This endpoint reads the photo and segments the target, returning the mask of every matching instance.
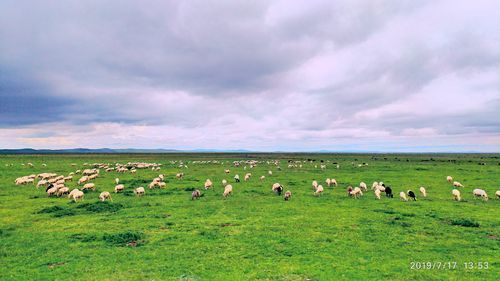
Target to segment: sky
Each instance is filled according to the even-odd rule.
[[[245,149],[259,151],[320,151],[449,152],[500,152],[500,1],[385,0],[307,1],[148,1],[33,1],[1,0],[0,5],[0,148],[98,148]]]

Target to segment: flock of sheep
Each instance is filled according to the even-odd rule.
[[[74,201],[83,200],[85,193],[83,192],[89,190],[96,191],[96,185],[92,181],[100,176],[101,169],[108,172],[126,173],[124,172],[136,173],[138,169],[150,169],[154,171],[160,171],[162,164],[156,163],[130,162],[126,164],[121,164],[117,163],[114,167],[109,164],[99,163],[89,164],[85,162],[84,166],[92,166],[94,167],[69,173],[67,176],[51,173],[47,173],[33,174],[15,179],[15,185],[24,185],[31,184],[35,185],[35,180],[37,188],[44,187],[48,196],[56,196],[60,197],[66,195],[69,199]],[[383,192],[387,198],[393,198],[392,188],[382,182],[373,182],[371,188],[376,199],[380,200]],[[368,190],[366,182],[361,182],[358,187],[348,186],[346,190],[348,196],[356,199],[364,195]],[[451,191],[453,200],[462,201],[461,193],[459,189],[464,187],[460,182],[454,181],[450,175],[445,178],[455,188]],[[284,193],[284,187],[279,183],[274,183],[271,187],[271,191],[280,196],[283,194],[283,198],[286,202],[291,199],[292,193],[289,189]],[[151,181],[148,186],[149,189],[160,188],[166,188],[165,176],[160,174]],[[405,201],[412,200],[416,201],[417,197],[414,191],[408,190],[399,192],[400,200]],[[247,165],[252,169],[260,163],[254,160],[249,160],[245,161],[235,161],[231,164],[238,168],[242,163],[246,164],[243,170],[247,170]],[[324,192],[325,188],[314,179],[312,182],[313,196],[320,196]],[[224,188],[223,195],[224,199],[233,193],[233,187],[226,179],[222,179],[222,186]],[[481,198],[486,201],[489,197],[484,189],[474,189],[472,193],[475,198]],[[115,180],[115,185],[114,192],[119,193],[125,191],[125,186],[120,183],[118,176]],[[78,188],[70,189],[65,183],[71,182],[76,175],[81,175],[77,182]],[[112,200],[111,193],[107,191],[102,191],[99,196],[100,201]],[[327,187],[337,187],[338,184],[335,178],[327,178],[325,181]],[[202,198],[202,193],[198,188],[191,193],[191,200]],[[133,189],[135,196],[141,196],[145,194],[145,188],[141,186]],[[206,179],[204,186],[205,190],[211,189],[215,186],[210,179]],[[193,163],[206,163],[225,164],[215,160],[211,161],[193,161]],[[418,190],[423,197],[427,197],[427,192],[426,188],[422,186]],[[178,164],[179,169],[188,167],[182,162],[171,161],[171,164]],[[267,161],[267,164],[274,164],[278,170],[282,170],[279,166],[279,161]],[[248,181],[252,178],[252,173],[246,173],[244,176],[244,181]],[[175,175],[176,179],[181,180],[184,178],[184,173],[180,172]],[[295,168],[302,167],[302,164],[289,164],[289,168]],[[233,178],[236,184],[240,182],[240,178],[237,173]],[[495,194],[496,198],[500,198],[500,189]],[[224,174],[230,174],[230,169],[225,169]],[[324,170],[327,165],[321,164],[320,168]],[[266,178],[263,174],[259,179],[262,181]],[[269,169],[268,176],[272,176],[273,172]],[[33,167],[33,163],[28,163],[28,167]],[[358,167],[369,165],[364,163]],[[76,164],[71,164],[71,166],[76,166]],[[335,166],[338,170],[339,165]],[[43,163],[42,166],[47,167]]]

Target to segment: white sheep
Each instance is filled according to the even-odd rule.
[[[454,187],[464,187],[460,182],[456,181],[454,181],[453,184]]]
[[[328,177],[325,181],[328,187],[332,186],[331,185],[331,179],[329,178]]]
[[[422,186],[422,187],[419,188],[419,190],[423,197],[427,197],[426,188]]]
[[[457,201],[461,201],[461,194],[459,190],[457,189],[453,189],[452,192],[453,199]]]
[[[134,189],[134,193],[139,197],[145,194],[145,190],[144,187],[139,187]]]
[[[240,178],[238,174],[237,173],[234,177],[234,179],[236,182],[240,182]]]
[[[336,188],[338,185],[336,179],[332,178],[331,179],[331,185],[335,186]]]
[[[312,185],[313,190],[316,190],[318,186],[318,182],[315,180],[313,180]]]
[[[453,179],[451,176],[447,176],[446,179],[449,183],[452,183]]]
[[[358,197],[363,196],[363,192],[362,191],[359,187],[355,187],[350,193],[350,195],[357,199]]]
[[[119,178],[115,178],[115,184],[118,185],[120,181],[120,179]]]
[[[96,188],[94,183],[89,183],[85,184],[82,188],[82,192],[84,190],[92,189],[94,192]]]
[[[89,182],[89,177],[87,176],[83,176],[78,180],[77,184],[80,185],[87,182],[88,180]]]
[[[37,183],[36,188],[38,188],[42,186],[47,186],[48,182],[47,180],[41,180]]]
[[[58,187],[53,187],[47,190],[47,194],[49,197],[53,195],[56,195],[58,190]]]
[[[400,199],[403,201],[408,201],[407,197],[405,192],[400,192]]]
[[[231,194],[232,194],[233,189],[232,185],[226,185],[224,190],[223,197],[227,197]]]
[[[177,173],[176,176],[177,179],[182,179],[184,177],[184,173]]]
[[[377,185],[375,188],[375,190],[380,190],[381,192],[385,192],[385,187],[381,185]]]
[[[225,169],[224,173],[225,172],[227,174],[231,173],[230,172],[230,169]]]
[[[314,195],[319,196],[321,195],[324,190],[323,186],[322,185],[318,185],[314,193]]]
[[[222,182],[222,186],[225,187],[228,183],[226,179],[223,179]]]
[[[475,198],[480,197],[484,200],[486,201],[488,200],[488,196],[485,190],[481,189],[474,189],[473,192],[473,196],[474,194]]]
[[[250,179],[251,175],[251,173],[247,173],[246,175],[245,173],[244,180],[244,181],[248,181]]]
[[[68,197],[69,199],[73,199],[75,203],[79,199],[83,200],[84,194],[83,192],[77,189],[73,189],[69,194]]]
[[[359,186],[361,188],[365,191],[367,191],[367,186],[365,182],[361,182]]]
[[[269,177],[270,175],[271,177],[273,173],[270,169],[268,172]]]
[[[116,185],[114,190],[116,194],[117,193],[120,192],[124,190],[124,186],[123,184],[119,184],[117,185]]]
[[[377,187],[379,184],[379,183],[375,181],[376,182],[373,182],[371,189],[374,190],[376,186]]]
[[[69,188],[64,186],[60,188],[59,188],[57,192],[57,196],[59,197],[66,194],[69,194]]]
[[[204,187],[206,190],[210,188],[212,188],[213,184],[211,180],[209,179],[208,178],[205,182]]]
[[[108,199],[112,201],[110,193],[106,191],[102,192],[101,192],[99,196],[99,199],[103,202]]]
[[[377,189],[374,190],[374,193],[376,197],[376,199],[380,200],[381,198],[381,190],[377,188]]]
[[[292,194],[291,191],[286,191],[284,195],[284,199],[285,201],[289,201],[291,197]]]
[[[265,177],[263,174],[260,178],[261,182],[262,181],[266,178]]]
[[[495,194],[497,199],[500,199],[500,190],[497,190]]]

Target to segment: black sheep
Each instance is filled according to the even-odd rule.
[[[280,196],[281,196],[283,189],[283,188],[281,185],[275,189],[276,194]]]
[[[392,188],[391,190],[390,186],[385,186],[385,192],[387,197],[392,198],[393,198]]]
[[[415,201],[417,200],[416,197],[415,193],[413,191],[409,190],[408,189],[407,195]]]

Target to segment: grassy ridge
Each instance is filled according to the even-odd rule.
[[[219,154],[215,154],[101,155],[0,155],[0,244],[1,280],[66,280],[70,278],[84,280],[276,280],[434,280],[453,279],[495,280],[499,273],[500,221],[498,217],[498,201],[493,198],[498,186],[500,172],[499,155],[491,154],[372,155],[268,154]],[[28,186],[14,186],[15,177],[47,171],[66,174],[77,169],[69,165],[76,162],[81,169],[84,162],[124,163],[130,161],[158,162],[164,164],[161,172],[167,176],[167,189],[147,190],[143,198],[129,197],[132,187],[142,186],[159,174],[150,170],[140,170],[135,174],[103,173],[96,181],[97,191],[86,193],[84,203],[72,203],[64,198],[47,198],[43,190]],[[397,198],[376,200],[370,191],[358,201],[345,197],[345,187],[363,181],[369,184],[380,179],[393,188],[394,194],[424,185],[430,195],[415,202],[401,202]],[[231,167],[229,161],[245,159],[267,160],[281,159],[281,172],[273,166],[262,164],[251,170]],[[234,183],[234,196],[222,199],[221,179],[225,178],[232,182],[232,176],[237,172],[242,178],[245,172],[253,172],[251,182]],[[323,182],[328,177],[335,177],[339,183],[338,189],[327,188],[321,197],[312,196],[311,183],[313,179]],[[411,262],[457,262],[457,269],[411,270]],[[125,194],[112,194],[114,202],[98,203],[99,191],[112,191],[117,175],[128,189]],[[463,202],[451,201],[451,188],[444,178],[449,174],[466,186],[462,192]],[[270,188],[273,182],[279,182],[293,192],[292,200],[287,202],[271,193]],[[190,198],[192,188],[202,188],[206,177],[215,183],[215,189],[206,191],[201,199],[193,202]],[[487,202],[472,199],[471,190],[477,187],[485,189],[492,199]],[[183,160],[190,167],[183,170],[186,179],[176,180],[173,175],[181,170],[169,160]],[[299,160],[316,159],[314,164],[304,164],[302,169],[287,168],[288,159]],[[489,269],[465,269],[463,262],[489,262]],[[219,159],[227,164],[193,164],[188,161]],[[320,160],[329,161],[326,171],[319,170]],[[28,162],[35,164],[34,169],[20,165]],[[366,167],[358,168],[356,163],[368,162]],[[338,162],[341,168],[337,170],[330,162]],[[223,174],[226,167],[231,169],[231,175]],[[268,169],[273,171],[273,176],[267,176]],[[262,182],[257,178],[266,175]]]

